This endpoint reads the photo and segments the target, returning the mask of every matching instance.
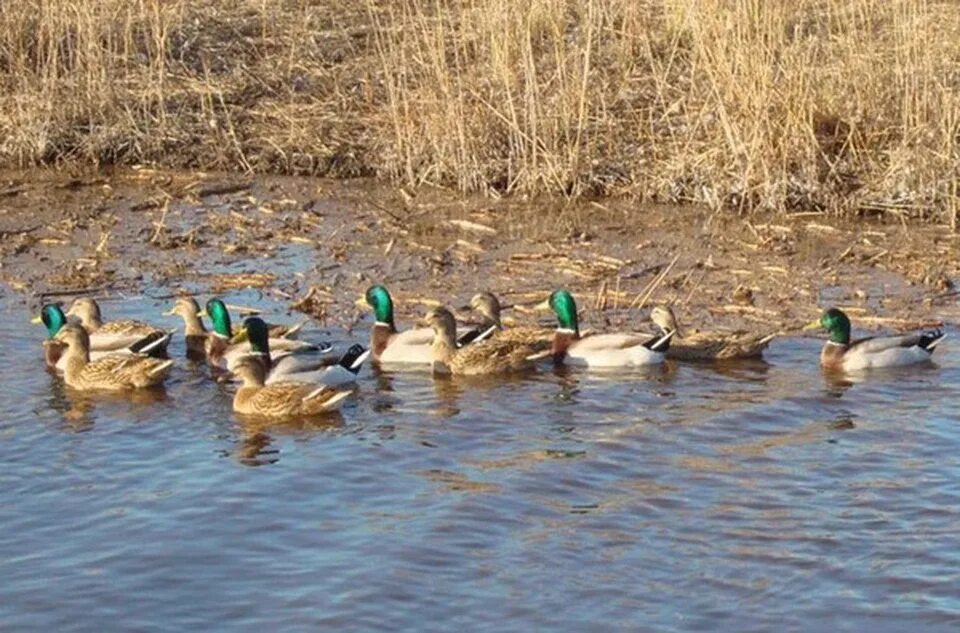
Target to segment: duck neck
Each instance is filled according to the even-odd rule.
[[[435,365],[440,364],[447,365],[455,354],[457,349],[454,333],[447,329],[443,328],[434,330],[434,336],[432,346],[433,360]]]
[[[183,316],[185,327],[185,336],[201,336],[208,333],[200,317],[195,313],[189,313]]]
[[[371,340],[370,345],[371,353],[374,359],[378,359],[387,347],[391,338],[396,332],[395,328],[392,324],[382,323],[378,321],[374,325],[371,331]]]
[[[223,357],[229,345],[227,339],[214,332],[208,334],[205,347],[208,360],[213,363],[218,363]]]
[[[562,363],[570,347],[575,341],[579,339],[579,335],[578,331],[560,327],[556,329],[552,343],[551,350],[554,362],[558,364]]]
[[[64,372],[65,378],[68,382],[74,382],[80,375],[89,362],[89,350],[72,345],[66,348],[65,357],[65,363]]]

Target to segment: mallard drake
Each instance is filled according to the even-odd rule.
[[[339,408],[345,398],[351,394],[353,390],[342,390],[323,385],[295,382],[283,382],[265,385],[265,368],[260,360],[252,356],[239,358],[232,371],[242,380],[242,384],[237,391],[233,400],[233,411],[243,414],[271,417],[284,417],[316,415],[333,411]]]
[[[666,353],[667,358],[686,361],[747,359],[761,357],[763,352],[775,335],[759,336],[743,332],[719,333],[694,333],[686,336],[680,331],[674,312],[669,306],[655,306],[651,312],[651,320],[664,333],[672,331],[676,334]]]
[[[166,378],[173,364],[173,360],[162,360],[139,354],[109,355],[94,361],[90,360],[90,345],[89,336],[83,327],[73,324],[67,324],[57,333],[55,340],[66,346],[64,378],[67,385],[78,390],[104,390],[115,391],[151,387],[161,384]]]
[[[851,324],[847,314],[836,308],[831,308],[822,313],[820,318],[804,326],[803,330],[826,329],[830,337],[823,346],[820,357],[820,363],[826,369],[850,371],[878,368],[897,367],[929,362],[936,347],[947,335],[939,330],[899,336],[871,337],[851,341]]]
[[[406,363],[429,364],[433,362],[433,353],[432,346],[434,333],[432,328],[421,328],[398,332],[394,321],[393,304],[392,299],[386,288],[381,285],[374,285],[367,289],[364,297],[365,301],[374,310],[375,322],[371,332],[370,348],[374,363]]]
[[[207,302],[205,311],[198,313],[200,317],[209,316],[213,330],[208,336],[205,345],[205,352],[208,363],[223,368],[232,368],[232,363],[240,356],[250,352],[251,348],[249,341],[235,341],[229,312],[221,299],[213,298]],[[316,347],[310,344],[291,339],[279,338],[270,338],[270,346],[276,353]]]
[[[153,333],[135,340],[130,345],[123,345],[129,339],[109,334],[95,334],[90,336],[90,358],[96,360],[108,354],[126,354],[141,353],[150,355],[165,346],[164,338]],[[43,343],[45,361],[48,366],[63,371],[67,362],[63,353],[65,346],[54,338],[61,328],[69,322],[59,305],[53,304],[46,304],[41,310],[41,314],[31,320],[32,323],[45,325],[48,333],[48,339]]]
[[[99,305],[94,299],[87,297],[79,297],[73,301],[65,316],[77,318],[89,335],[97,337],[98,341],[114,340],[119,347],[127,347],[148,337],[155,342],[150,349],[151,355],[162,355],[166,353],[167,346],[174,332],[155,327],[145,322],[134,320],[120,320],[104,322]]]
[[[503,340],[496,337],[475,342],[465,347],[458,347],[456,337],[456,323],[453,315],[447,308],[435,308],[430,311],[426,318],[434,333],[432,348],[433,367],[436,373],[463,375],[479,375],[533,370],[535,366],[532,358],[537,350],[532,346],[525,343]]]
[[[328,355],[332,348],[328,345],[290,351],[275,355],[271,353],[271,344],[266,323],[258,317],[249,317],[244,321],[243,328],[246,337],[250,344],[250,352],[246,355],[258,357],[264,365],[266,372],[265,384],[286,381],[294,381],[316,383],[321,382],[332,386],[353,383],[358,372],[367,355],[362,346],[353,346],[360,349],[355,353],[349,352],[338,360]],[[349,369],[346,374],[340,373],[345,369]]]
[[[483,292],[475,295],[471,298],[470,307],[481,315],[482,320],[479,326],[458,337],[457,344],[463,346],[479,338],[483,338],[489,329],[493,328],[491,335],[498,340],[502,341],[529,345],[537,351],[545,350],[550,347],[554,331],[546,328],[523,326],[504,328],[501,317],[501,305],[498,299],[493,293]]]
[[[551,351],[555,363],[575,366],[598,367],[636,367],[658,364],[663,362],[674,332],[667,332],[659,336],[649,337],[627,333],[595,334],[581,336],[579,326],[576,304],[571,294],[566,290],[561,289],[553,292],[547,302],[539,307],[549,307],[555,314],[558,320],[558,325],[554,335]]]

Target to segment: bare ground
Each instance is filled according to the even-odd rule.
[[[743,217],[692,207],[639,207],[627,201],[566,203],[555,200],[464,198],[439,189],[409,192],[372,181],[163,172],[150,170],[64,174],[37,170],[0,173],[0,298],[34,306],[82,293],[104,296],[145,292],[160,302],[180,292],[226,294],[237,288],[254,287],[289,308],[315,317],[322,325],[352,327],[363,314],[353,303],[370,283],[385,283],[393,292],[401,321],[410,322],[432,301],[461,306],[476,290],[491,289],[516,308],[507,313],[518,321],[538,318],[526,309],[556,287],[569,287],[578,298],[584,327],[602,329],[609,326],[642,328],[650,304],[672,302],[689,328],[792,332],[828,305],[840,305],[864,328],[904,329],[959,320],[957,280],[960,237],[942,226],[911,227],[881,217],[850,223],[816,213]]]

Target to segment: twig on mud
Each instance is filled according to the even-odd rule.
[[[111,288],[107,286],[97,286],[95,287],[88,287],[76,289],[68,289],[50,290],[42,292],[37,296],[42,300],[48,297],[69,296],[73,296],[89,294],[100,292]]]
[[[653,292],[666,277],[680,258],[679,252],[673,259],[641,292],[627,308],[632,309],[635,305],[638,310],[643,308]]]
[[[243,182],[239,183],[218,183],[206,186],[200,187],[197,191],[195,195],[200,198],[218,195],[224,195],[249,190],[252,186],[252,182]]]

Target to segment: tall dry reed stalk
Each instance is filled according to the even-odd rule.
[[[0,162],[10,165],[74,160],[124,163],[150,161],[167,166],[344,175],[379,174],[407,182],[452,185],[466,191],[617,195],[753,209],[823,208],[843,212],[878,211],[957,222],[960,157],[960,7],[954,2],[927,0],[372,0],[360,4],[299,0],[28,0],[0,3]]]

